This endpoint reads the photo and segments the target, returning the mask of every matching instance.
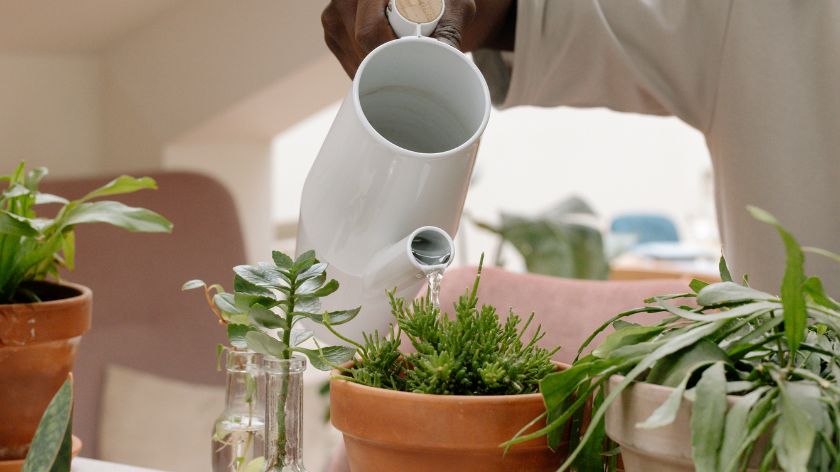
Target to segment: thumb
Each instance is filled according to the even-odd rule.
[[[445,6],[445,11],[432,35],[431,36],[460,50],[463,34],[468,26],[471,24],[475,16],[476,10],[475,2],[471,0],[447,0]]]

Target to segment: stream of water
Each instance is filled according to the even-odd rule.
[[[432,305],[436,308],[440,309],[440,289],[443,276],[443,269],[438,269],[427,272],[426,275],[428,286],[428,291]]]

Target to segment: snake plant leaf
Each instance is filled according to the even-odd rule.
[[[785,331],[787,342],[792,354],[796,352],[805,335],[807,320],[806,306],[804,292],[804,286],[806,278],[804,272],[804,255],[800,246],[796,240],[779,222],[773,215],[759,208],[753,207],[747,207],[751,214],[758,220],[774,226],[781,237],[784,244],[787,256],[786,266],[780,291],[784,309]]]
[[[156,212],[142,208],[130,207],[119,202],[111,201],[101,201],[103,202],[85,203],[81,204],[69,211],[64,222],[64,227],[74,225],[86,223],[106,223],[133,232],[171,232],[173,227],[171,222]]]
[[[717,458],[722,439],[727,407],[725,370],[723,362],[719,362],[706,369],[696,387],[696,397],[692,410],[690,423],[691,433],[692,457],[697,472],[717,472]]]
[[[338,346],[330,346],[317,349],[307,349],[294,346],[293,350],[305,354],[314,368],[324,371],[329,371],[335,366],[351,360],[354,356],[356,352],[356,348],[352,347]]]
[[[73,398],[72,378],[68,378],[61,386],[48,405],[41,419],[21,470],[23,472],[37,472],[69,470],[69,463],[71,452],[69,447]],[[66,466],[64,469],[56,468]]]
[[[157,189],[157,185],[154,179],[147,177],[137,178],[125,175],[121,175],[101,187],[90,192],[80,200],[84,202],[95,198],[112,195],[131,193],[144,189]]]
[[[248,348],[258,353],[279,358],[283,358],[287,352],[288,348],[286,344],[260,331],[254,330],[246,333],[245,337]]]
[[[719,268],[719,272],[721,281],[726,282],[732,282],[732,277],[729,268],[724,256],[722,254],[718,264]]]

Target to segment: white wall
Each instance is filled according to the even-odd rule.
[[[101,143],[100,75],[98,61],[94,56],[79,54],[52,55],[48,54],[0,54],[0,173],[7,173],[21,160],[26,160],[29,166],[47,165],[53,174],[66,175],[79,175],[94,172],[100,168],[102,156]]]

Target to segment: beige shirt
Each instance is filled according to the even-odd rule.
[[[724,252],[735,274],[749,273],[752,285],[777,293],[784,265],[784,250],[774,229],[752,219],[744,207],[753,204],[774,213],[802,244],[840,252],[840,0],[518,0],[516,43],[510,67],[505,68],[497,52],[478,51],[474,57],[490,83],[495,102],[503,108],[517,105],[603,107],[619,111],[676,116],[705,134],[715,170],[716,201]],[[829,294],[840,295],[840,266],[816,255],[806,255],[809,273],[822,276]],[[656,188],[642,188],[638,191],[655,192]]]

